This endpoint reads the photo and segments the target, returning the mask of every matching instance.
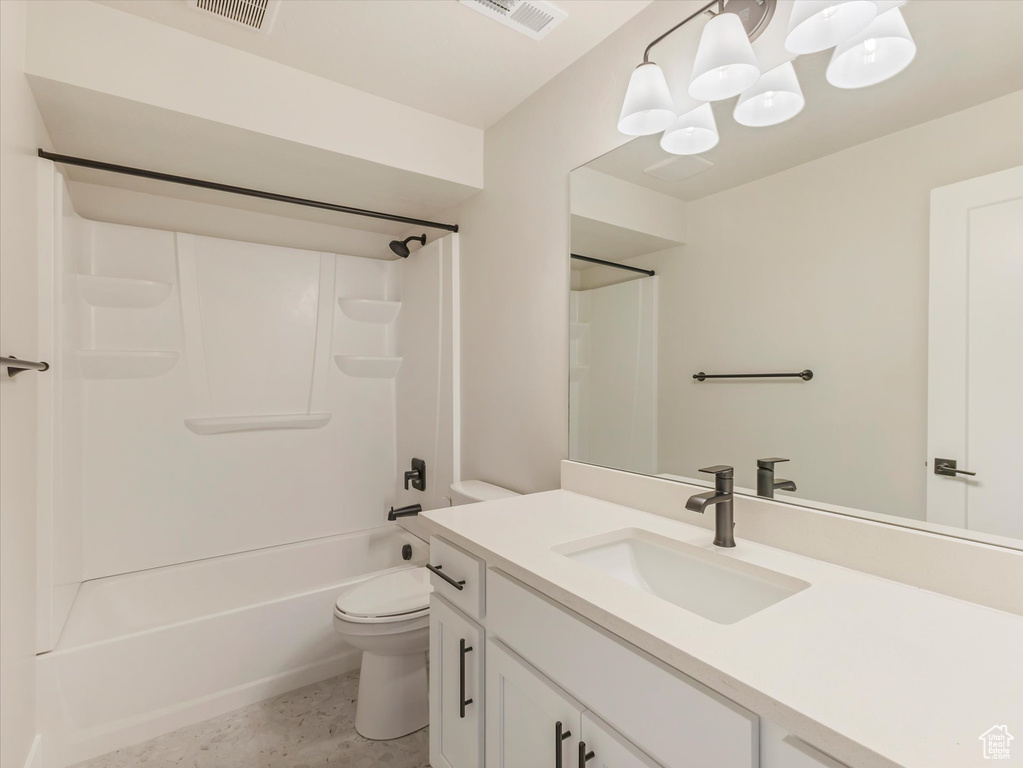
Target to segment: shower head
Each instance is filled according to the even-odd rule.
[[[426,242],[426,234],[419,236],[411,236],[402,241],[395,240],[390,242],[389,247],[395,254],[402,258],[407,258],[410,254],[410,250],[408,244],[412,241],[418,241],[425,246]]]

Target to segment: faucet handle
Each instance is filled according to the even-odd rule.
[[[775,463],[791,461],[787,458],[775,457],[759,459],[758,458],[757,463],[758,468],[772,469]]]
[[[720,477],[727,478],[732,478],[734,470],[733,466],[723,465],[716,465],[709,467],[700,469],[697,471],[713,474]]]

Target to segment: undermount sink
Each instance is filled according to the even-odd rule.
[[[571,559],[717,623],[731,624],[748,617],[810,586],[807,582],[757,566],[638,529],[628,529],[558,546],[555,551]]]

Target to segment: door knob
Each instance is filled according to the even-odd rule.
[[[976,472],[966,470],[957,468],[957,461],[953,459],[936,458],[934,461],[934,474],[938,475],[954,477],[958,475],[976,476]]]

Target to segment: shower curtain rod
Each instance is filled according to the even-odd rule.
[[[458,224],[449,224],[330,203],[226,184],[119,165],[49,152],[40,148],[37,153],[39,157],[60,163],[172,183],[309,207],[360,216],[379,219],[444,230],[457,233],[459,229]]]
[[[640,273],[650,276],[655,276],[655,271],[627,265],[601,259],[572,253],[570,258],[596,264],[633,272]]]

